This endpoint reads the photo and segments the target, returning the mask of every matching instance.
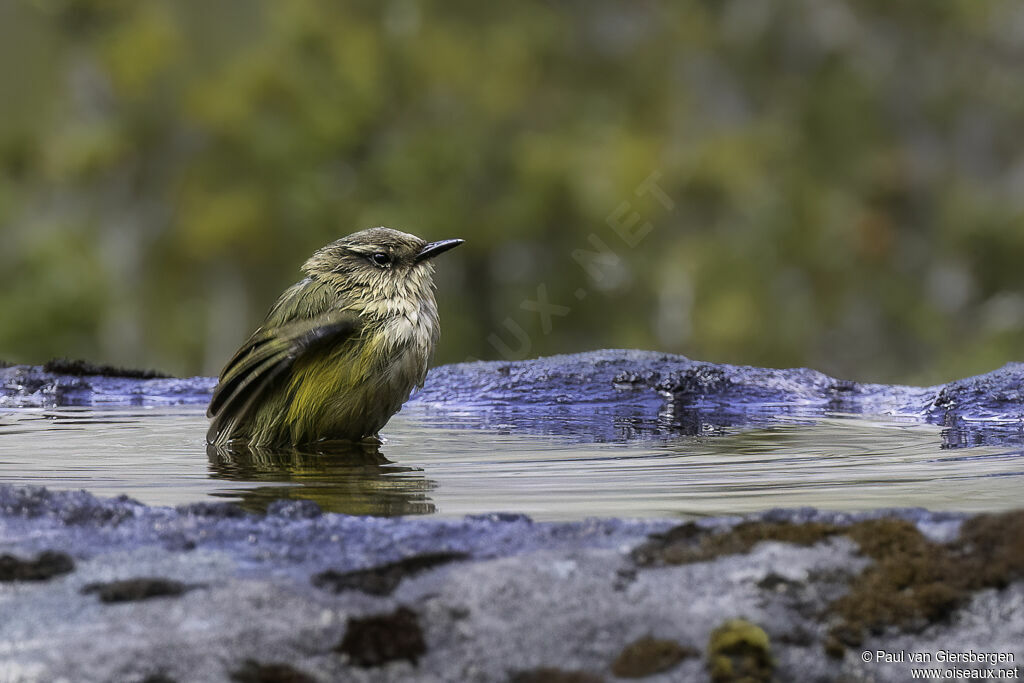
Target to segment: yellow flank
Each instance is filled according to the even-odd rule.
[[[344,422],[347,417],[339,412],[356,412],[360,398],[356,396],[373,370],[367,348],[357,354],[352,344],[346,344],[339,349],[328,350],[302,359],[296,363],[291,379],[288,393],[291,398],[285,419],[293,436],[301,442],[306,435],[331,433],[330,425],[334,422]]]

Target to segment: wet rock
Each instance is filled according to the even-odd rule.
[[[215,378],[190,378],[184,379],[159,377],[155,371],[132,371],[80,362],[53,361],[46,366],[14,365],[0,369],[0,406],[27,407],[39,407],[105,405],[170,405],[208,402],[216,382]]]
[[[115,526],[133,517],[142,504],[126,496],[101,501],[86,491],[71,491],[55,493],[41,487],[14,487],[0,485],[0,513],[5,515],[32,518],[45,516],[55,518],[68,525],[90,526],[94,525]]]
[[[674,669],[684,659],[698,657],[700,653],[696,649],[683,646],[673,640],[644,637],[626,646],[613,663],[611,669],[614,675],[621,678],[642,678]]]
[[[50,547],[88,558],[88,576],[172,577],[186,586],[205,586],[201,600],[143,600],[131,604],[132,628],[125,629],[124,609],[100,607],[94,594],[78,595],[76,574],[45,590],[1,583],[0,642],[20,643],[4,656],[4,672],[22,671],[29,680],[140,680],[157,672],[172,680],[223,680],[250,660],[263,668],[283,664],[318,680],[515,680],[559,680],[618,680],[611,667],[627,640],[650,633],[681,644],[706,643],[725,619],[741,615],[767,632],[775,680],[871,680],[888,683],[910,680],[909,665],[862,662],[861,650],[988,650],[1024,658],[1020,637],[1024,602],[1020,515],[969,515],[904,509],[851,514],[805,508],[680,524],[667,520],[589,520],[571,523],[531,522],[520,518],[386,519],[329,514],[220,516],[67,492],[27,491],[0,485],[0,534],[4,551],[28,560]],[[405,607],[394,613],[389,598],[371,598],[361,592],[316,590],[309,577],[329,566],[340,574],[393,564],[414,556],[457,552],[473,558],[443,566],[443,581],[429,577],[401,594]],[[654,680],[707,680],[706,662],[686,657]],[[731,655],[734,668],[749,659],[763,673],[765,650],[753,636],[737,639],[755,647],[745,655]],[[76,525],[61,521],[66,507],[88,511]],[[197,539],[198,547],[186,552],[181,539]],[[346,656],[331,653],[344,635]],[[367,605],[386,604],[379,614],[366,614]]]
[[[97,365],[80,359],[74,360],[63,358],[50,360],[41,367],[44,372],[53,374],[77,376],[100,376],[135,379],[166,379],[172,376],[152,369],[145,370],[131,369],[106,365]]]
[[[102,603],[117,603],[144,600],[161,597],[178,597],[194,587],[171,579],[148,577],[136,578],[103,583],[92,583],[82,588],[83,594],[96,594]]]
[[[460,426],[467,426],[466,416],[472,416],[472,426],[484,428],[515,428],[542,433],[553,432],[587,441],[687,434],[711,434],[730,426],[756,426],[768,423],[784,408],[788,414],[819,415],[826,411],[873,414],[888,413],[915,415],[950,428],[946,440],[950,447],[983,443],[1024,443],[1024,364],[1013,363],[990,373],[934,387],[913,387],[864,383],[834,378],[809,369],[772,369],[699,362],[677,355],[643,351],[608,350],[514,362],[473,362],[432,368],[424,387],[409,403],[410,410],[429,405],[433,420],[443,424],[449,411]],[[77,362],[53,362],[44,367],[22,366],[0,367],[0,405],[16,406],[204,404],[210,400],[215,378],[156,378],[152,371],[129,371]]]
[[[423,633],[416,613],[405,607],[401,607],[392,613],[374,615],[363,618],[349,618],[345,635],[334,651],[347,655],[354,665],[366,668],[382,666],[391,662],[405,660],[415,665],[427,651]]]
[[[1020,416],[1024,410],[1024,363],[1010,363],[999,369],[985,374],[951,382],[941,387],[935,396],[926,407],[930,414],[943,416],[959,413],[968,413],[974,418]]]
[[[858,383],[834,378],[806,368],[772,369],[694,361],[682,356],[647,351],[606,350],[514,362],[483,362],[449,365],[433,369],[419,400],[438,403],[455,402],[462,404],[559,404],[559,397],[569,396],[575,403],[633,402],[647,390],[653,390],[677,403],[741,401],[750,404],[770,402],[809,401],[830,407],[869,405],[874,409],[876,404],[918,411],[936,392],[931,389]]]
[[[378,596],[390,595],[404,579],[436,567],[452,562],[467,559],[466,553],[441,552],[423,554],[405,558],[399,561],[367,569],[344,572],[329,570],[319,573],[312,578],[312,582],[315,586],[338,593],[347,590],[355,590]]]
[[[22,559],[12,555],[0,555],[0,582],[25,581],[44,581],[74,571],[75,566],[71,557],[64,553],[56,551],[44,551],[33,559]]]

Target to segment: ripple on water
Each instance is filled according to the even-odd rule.
[[[918,506],[936,510],[1001,510],[1017,507],[1024,460],[1021,447],[983,445],[954,448],[943,429],[914,420],[784,411],[775,415],[756,414],[748,420],[699,420],[673,432],[670,420],[641,418],[642,410],[593,408],[548,412],[540,430],[536,413],[526,418],[512,410],[481,417],[479,412],[438,412],[415,406],[395,417],[384,432],[386,441],[379,451],[324,446],[319,453],[237,453],[208,450],[204,442],[206,422],[202,407],[63,409],[11,409],[0,414],[0,482],[88,490],[99,495],[125,494],[149,504],[173,505],[216,498],[232,500],[258,511],[278,499],[311,499],[327,510],[355,514],[390,515],[434,514],[448,516],[504,511],[525,513],[540,519],[577,519],[590,516],[694,516],[751,512],[777,507],[809,506],[841,510]],[[584,440],[589,425],[598,442]]]

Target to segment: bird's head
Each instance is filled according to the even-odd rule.
[[[321,248],[306,261],[302,269],[309,275],[336,283],[339,289],[359,300],[370,301],[397,299],[417,301],[431,294],[433,267],[431,263],[432,258],[463,243],[463,239],[450,239],[429,243],[414,235],[383,227],[377,227],[354,233]]]

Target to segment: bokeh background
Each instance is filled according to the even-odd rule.
[[[435,361],[532,356],[605,347],[648,347],[706,360],[773,366],[808,366],[851,379],[932,383],[987,370],[1024,356],[1024,5],[1014,0],[897,3],[886,0],[672,1],[603,0],[500,3],[429,0],[342,2],[335,0],[0,0],[0,359],[38,363],[59,355],[186,374],[213,374],[254,327],[314,248],[357,229],[384,224],[434,239],[463,236],[469,243],[437,261],[444,335]],[[612,229],[627,222],[643,239],[631,245]],[[562,307],[545,318],[535,311],[542,296]],[[652,177],[666,195],[637,191]]]

